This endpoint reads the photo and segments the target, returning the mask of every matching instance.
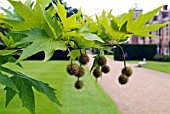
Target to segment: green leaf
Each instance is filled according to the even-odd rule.
[[[77,19],[75,18],[77,18],[77,14],[75,14],[71,15],[71,16],[67,18],[65,25],[66,25],[65,28],[65,29],[69,29],[80,28],[80,24],[77,23]]]
[[[53,34],[53,36],[56,40],[59,36],[58,35],[59,33],[58,34],[55,32],[59,32],[58,29],[59,28],[60,30],[60,27],[57,23],[55,26],[55,24],[50,16],[46,11],[45,13],[45,10],[41,7],[43,13],[43,17],[44,16],[47,23],[49,27]]]
[[[110,22],[111,27],[115,30],[118,31],[119,29],[119,28],[116,22],[112,19]]]
[[[9,19],[14,19],[15,17],[9,10],[2,7],[0,7],[0,10],[3,10],[7,15]]]
[[[1,12],[0,14],[0,23],[4,22],[1,20],[1,18],[4,18],[4,16]]]
[[[112,28],[109,24],[110,21],[109,20],[106,16],[106,12],[104,11],[103,10],[102,17],[102,23],[104,27],[110,35],[112,39],[117,40],[118,40],[123,37],[125,33],[120,31],[118,31]]]
[[[94,41],[90,40],[86,40],[86,39],[82,37],[78,38],[80,37],[76,37],[75,36],[74,41],[78,43],[79,47],[84,48],[93,48],[93,47],[95,43]]]
[[[54,16],[54,28],[58,37],[60,37],[62,34],[63,29],[61,25],[62,25],[61,22],[58,21],[56,16],[55,18]]]
[[[97,55],[93,57],[94,59],[93,64],[90,70],[90,73],[94,68],[99,66],[98,63],[99,56]]]
[[[95,15],[97,22],[97,23],[101,25],[102,23],[101,19],[96,15]]]
[[[8,68],[4,67],[0,65],[0,71],[6,72],[6,73],[14,75],[16,75],[18,74],[14,71]]]
[[[8,38],[5,36],[0,32],[0,36],[3,41],[8,48],[10,48],[11,45],[14,44],[14,39],[13,41],[12,37]]]
[[[120,30],[120,31],[125,32],[127,31],[127,20],[122,26]]]
[[[64,42],[60,41],[56,41],[52,39],[49,39],[45,38],[47,39],[43,39],[36,41],[35,41],[30,45],[23,49],[23,52],[18,60],[18,61],[23,60],[39,52],[44,51],[45,53],[45,57],[44,61],[45,61],[49,60],[52,56],[55,50],[61,50],[66,49],[65,44]]]
[[[15,62],[18,60],[11,55],[9,55],[8,58],[8,62],[13,63],[14,63],[20,67],[23,68],[21,64],[19,62]]]
[[[2,56],[9,55],[17,51],[18,50],[7,50],[3,49],[5,50],[0,50],[0,55]]]
[[[118,21],[118,26],[122,28],[123,26],[123,24],[124,26],[126,22],[127,25],[131,25],[132,22],[134,17],[134,12],[135,8],[133,9],[131,9],[129,13],[125,14],[124,13],[121,17],[120,15],[120,19]]]
[[[36,8],[37,7],[41,4],[42,7],[44,8],[48,6],[51,1],[52,0],[36,0],[36,5],[38,6],[35,6],[35,10]]]
[[[65,42],[63,41],[57,41],[53,39],[48,37],[45,33],[44,31],[37,29],[31,29],[33,30],[23,32],[21,33],[28,35],[27,37],[22,40],[23,41],[28,42],[32,42],[32,44],[31,44],[25,48],[24,47],[23,52],[18,60],[19,61],[27,58],[28,57],[29,57],[39,52],[44,51],[45,53],[45,57],[44,61],[45,61],[49,60],[52,56],[55,50],[65,50],[66,48]]]
[[[24,107],[25,107],[33,114],[35,114],[35,106],[34,93],[32,89],[32,85],[31,84],[27,79],[19,77],[20,76],[12,76],[11,78],[15,85],[19,91],[19,93],[18,93]]]
[[[34,12],[31,10],[32,9],[21,2],[19,1],[8,0],[12,5],[17,13],[27,22],[29,22],[30,25],[36,26],[37,25],[36,21],[37,23],[36,19],[37,20],[35,17]]]
[[[117,27],[119,28],[120,25],[119,24],[120,19],[119,18],[114,16],[114,15],[111,14],[111,12],[108,13],[108,17],[111,21],[112,19],[115,24],[116,22]]]
[[[104,42],[101,38],[96,35],[89,32],[83,32],[84,36],[85,39],[88,40],[94,41],[94,40],[104,43]]]
[[[18,48],[16,49],[21,48],[23,47],[20,45],[25,45],[20,42],[21,40],[22,39],[28,35],[20,34],[16,33],[18,32],[8,32],[6,35],[6,37],[11,38],[13,38],[11,39],[15,42],[9,46],[11,47],[9,48]]]
[[[82,33],[80,33],[76,31],[72,31],[63,33],[62,34],[63,39],[65,36],[65,38],[70,37],[83,37],[85,35]]]
[[[12,55],[8,55],[2,56],[0,54],[0,65],[10,62],[11,63],[15,63],[17,61]],[[22,65],[19,63],[17,63],[15,64],[22,68]]]
[[[51,6],[48,10],[46,10],[48,14],[52,17],[55,16],[55,15],[57,12],[56,8],[53,7],[55,6]]]
[[[133,35],[140,36],[159,37],[159,36],[147,34],[151,31],[157,30],[158,29],[170,23],[158,24],[150,25],[146,25],[146,23],[150,21],[157,13],[162,7],[162,6],[157,8],[156,9],[145,14],[140,14],[136,20],[134,21],[133,22],[134,12],[135,8],[130,11],[129,13],[123,14],[117,18],[110,14],[109,12],[108,16],[109,18],[106,17],[106,13],[103,11],[102,17],[103,25],[113,39],[115,39],[114,37],[118,38],[116,40],[120,42],[125,41],[126,41],[128,37]],[[110,22],[110,26],[108,22],[109,19],[113,19]],[[120,32],[122,33],[117,33]]]
[[[0,56],[0,65],[4,64],[8,62],[8,57],[6,56]]]
[[[166,24],[170,24],[170,22],[166,22],[168,23],[159,24],[147,25],[142,27],[137,30],[136,30],[134,34],[140,34],[138,33],[143,34],[144,33],[145,34],[150,32],[151,31],[157,30],[162,27],[168,25]]]
[[[90,29],[86,31],[91,31],[93,33],[97,32],[99,28],[99,26],[96,22],[92,22],[88,24],[88,29]]]
[[[34,4],[34,1],[30,0],[27,0],[23,3],[27,6],[31,6],[29,7],[32,8]]]
[[[37,91],[42,93],[46,95],[51,101],[61,106],[61,105],[55,95],[56,93],[54,92],[55,90],[46,83],[33,79],[24,74],[20,72],[14,72],[16,73],[11,73],[15,75],[11,77],[11,79],[19,92],[20,93],[17,93],[8,87],[8,86],[4,89],[7,91],[6,96],[6,106],[8,106],[8,105],[12,99],[13,99],[16,94],[19,94],[19,96],[22,102],[23,106],[27,108],[32,114],[35,114],[35,106],[34,93],[32,89],[33,86]],[[0,70],[5,68],[1,68]]]
[[[55,95],[57,93],[53,92],[55,91],[55,89],[49,86],[49,84],[36,80],[31,78],[24,74],[20,72],[18,72],[19,75],[18,76],[22,78],[23,78],[29,82],[30,82],[31,86],[33,86],[37,91],[42,93],[46,95],[51,101],[61,106],[60,102],[58,100]]]
[[[75,46],[75,43],[72,41],[69,42],[69,43],[72,48]]]
[[[41,8],[43,7],[45,10],[46,5],[47,7],[48,5],[49,4],[51,0],[36,0],[36,2],[33,12],[34,10],[34,18],[37,18],[33,21],[36,21],[37,25],[37,28],[42,29],[47,32],[50,37],[49,33],[50,34],[52,34],[50,29],[48,25],[49,24],[47,24],[45,19]]]
[[[4,19],[6,18],[0,18],[1,21],[6,23],[10,25],[11,26],[13,31],[19,31],[24,30],[28,30],[33,27],[32,26],[30,23],[24,21],[16,20]]]
[[[143,26],[155,16],[158,12],[159,11],[160,11],[163,6],[161,6],[157,8],[156,9],[145,14],[140,14],[136,20],[131,23],[128,23],[128,26],[127,31],[134,33],[135,31],[139,29]]]
[[[15,96],[17,93],[17,92],[12,89],[8,87],[5,87],[4,91],[5,89],[6,91],[6,102],[5,106],[7,107],[10,102]]]
[[[70,58],[74,61],[77,57],[81,55],[79,48],[78,50],[72,50],[70,51],[72,52],[67,55],[72,57]]]
[[[59,16],[62,22],[64,27],[68,25],[65,25],[66,21],[66,16],[67,14],[65,8],[60,2],[59,0],[57,3],[57,8],[55,4],[52,5],[57,9],[58,13]]]
[[[56,9],[57,9],[58,13],[59,16],[63,24],[64,30],[66,31],[67,30],[76,29],[74,28],[79,28],[80,26],[79,22],[78,24],[76,19],[77,17],[77,16],[81,15],[79,14],[81,13],[75,14],[74,14],[71,16],[67,18],[66,15],[67,17],[67,12],[65,8],[60,2],[60,1],[57,2],[57,6],[56,8],[55,4],[53,4]]]
[[[16,91],[17,92],[18,91],[12,80],[6,75],[4,74],[0,74],[0,83]]]
[[[139,15],[137,19],[131,23],[129,24],[128,22],[127,31],[129,32],[134,34],[132,35],[141,36],[145,36],[157,38],[161,37],[159,36],[149,34],[150,31],[158,30],[160,28],[170,23],[170,22],[165,23],[161,24],[146,25],[146,23],[150,21],[158,12],[163,6],[161,6],[157,8],[156,9],[145,14],[143,14]]]
[[[34,11],[29,7],[31,6],[26,6],[26,5],[19,1],[8,0],[13,6],[17,14],[18,14],[23,18],[22,22],[21,20],[14,20],[2,18],[0,18],[0,20],[10,25],[12,28],[11,30],[17,31],[28,30],[32,28],[36,27],[40,29],[42,29],[42,28],[45,24],[44,25],[45,20],[43,16],[43,14],[40,7],[40,3],[42,3],[42,0],[37,0],[35,7],[35,11]],[[49,29],[47,28],[46,28],[47,30]],[[45,3],[48,1],[44,2]]]

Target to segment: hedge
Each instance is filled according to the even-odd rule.
[[[56,50],[53,55],[50,59],[51,60],[69,60],[69,56],[68,58],[67,56],[69,52],[68,51]],[[44,52],[40,52],[36,54],[26,59],[29,60],[44,60],[45,56]]]
[[[157,51],[157,49],[156,51],[157,45],[153,44],[144,45],[138,44],[121,44],[122,48],[124,49],[125,55],[127,60],[143,60],[143,58],[146,58],[146,60],[153,60],[153,58]],[[121,51],[119,47],[117,47],[113,49],[114,53],[114,59],[117,60],[123,60],[122,52]]]
[[[143,58],[146,58],[148,60],[153,60],[154,55],[156,54],[156,50],[157,46],[155,45],[147,45],[131,44],[121,44],[121,45],[124,50],[126,56],[127,54],[126,59],[129,60],[143,60]],[[55,50],[53,57],[49,60],[68,60],[69,58],[68,56],[67,58],[68,51],[63,51],[57,50],[56,52]],[[118,47],[113,49],[114,55],[114,59],[117,60],[123,60],[122,51],[121,53],[120,47],[119,49]],[[45,52],[40,52],[28,58],[28,60],[43,60],[45,56],[44,53]],[[1,45],[0,48],[1,49],[5,48],[5,47]]]
[[[68,49],[67,51],[57,50],[56,50],[53,55],[51,59],[49,60],[69,60],[69,57],[67,56],[69,52],[68,53]],[[36,54],[31,56],[32,57],[28,57],[27,60],[44,60],[45,56],[44,52],[40,52]],[[3,48],[7,48],[3,45],[0,45],[0,50],[5,49]],[[20,57],[16,55],[13,57],[17,58]]]

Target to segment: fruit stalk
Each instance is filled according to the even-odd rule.
[[[124,63],[124,67],[126,67],[126,60],[123,48],[118,44],[104,44],[101,46],[109,46],[114,47],[112,46],[117,46],[121,49],[123,56]]]
[[[72,57],[71,52],[68,46],[67,48],[70,54],[70,62],[72,65]]]
[[[76,41],[72,40],[69,41],[73,41],[77,46],[80,51],[81,56],[82,54],[81,48]]]
[[[123,56],[124,62],[124,66],[126,69],[126,60],[123,48],[118,44],[116,45],[121,49]]]

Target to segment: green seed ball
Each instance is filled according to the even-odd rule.
[[[126,67],[122,69],[122,74],[124,74],[128,77],[130,77],[131,76],[133,72],[131,67]]]
[[[68,64],[66,69],[69,74],[72,75],[76,75],[78,73],[79,67],[77,64],[73,63],[74,64]]]
[[[120,84],[124,85],[125,84],[128,82],[128,77],[126,75],[122,74],[121,74],[118,79]]]
[[[89,62],[89,58],[87,54],[83,54],[81,55],[80,55],[79,59],[78,59],[80,64],[85,65]]]
[[[99,78],[102,74],[101,70],[99,68],[95,68],[93,71],[93,76],[97,78]]]
[[[85,72],[84,68],[83,67],[79,67],[78,72],[75,76],[79,78],[83,76],[84,76]]]
[[[110,71],[110,67],[108,65],[104,65],[103,67],[102,65],[102,72],[104,73],[108,73]]]
[[[80,89],[84,86],[83,81],[79,80],[75,83],[75,88],[78,89]]]
[[[107,60],[104,56],[100,56],[102,57],[99,57],[98,62],[99,65],[101,66],[106,65],[107,61]]]

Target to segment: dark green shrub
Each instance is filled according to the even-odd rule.
[[[157,55],[154,55],[154,60],[157,61],[162,61],[163,59],[163,55],[159,54],[155,54]]]
[[[143,60],[143,58],[146,58],[146,60],[153,60],[154,55],[156,54],[156,50],[157,46],[154,44],[143,45],[139,44],[121,44],[122,48],[124,49],[125,55],[127,60]],[[123,56],[121,50],[119,48],[115,48],[114,51],[114,59],[117,60],[123,60]]]
[[[166,55],[165,55],[158,54],[154,55],[154,60],[157,61],[162,61],[167,62],[165,61],[170,61],[170,56]]]

